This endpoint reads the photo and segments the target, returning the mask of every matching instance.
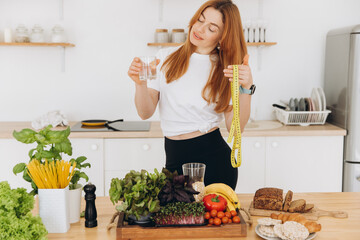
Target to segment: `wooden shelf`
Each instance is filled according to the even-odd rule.
[[[0,42],[0,46],[38,46],[53,47],[57,46],[64,47],[75,47],[75,44],[67,43],[18,43],[14,42],[10,43]]]
[[[161,47],[178,46],[184,44],[182,43],[147,43],[147,46],[154,46]],[[270,46],[278,44],[275,42],[253,42],[251,43],[247,43],[247,46]]]

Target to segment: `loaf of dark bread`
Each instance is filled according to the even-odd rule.
[[[253,202],[254,202],[254,208],[260,209],[277,210],[282,210],[283,202],[283,191],[282,189],[274,188],[261,188],[256,191]]]

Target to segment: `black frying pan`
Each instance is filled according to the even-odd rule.
[[[124,119],[113,120],[115,121],[101,120],[97,119],[95,120],[85,120],[81,121],[81,124],[85,126],[103,126],[116,122],[122,122],[123,120]]]

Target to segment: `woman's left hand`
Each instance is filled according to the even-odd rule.
[[[244,88],[247,89],[251,89],[249,88],[253,85],[253,81],[250,67],[247,65],[238,65],[239,84]],[[224,76],[229,78],[229,81],[232,81],[233,77],[233,66],[229,64],[228,68],[224,69],[223,72],[224,72]]]

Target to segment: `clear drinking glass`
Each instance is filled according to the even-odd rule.
[[[147,56],[145,57],[140,57],[141,63],[142,63],[142,67],[139,73],[139,79],[143,81],[156,79],[156,57],[154,56]]]
[[[197,191],[200,193],[194,196],[196,202],[201,202],[205,194],[204,176],[205,174],[206,165],[202,163],[187,163],[182,165],[183,173],[184,176],[189,176],[189,179],[193,181],[192,187]]]

